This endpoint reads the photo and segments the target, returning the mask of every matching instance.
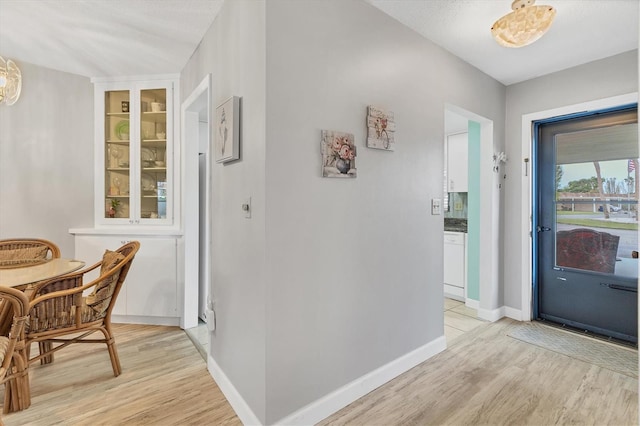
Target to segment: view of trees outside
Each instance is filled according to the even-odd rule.
[[[621,236],[618,251],[618,258],[631,258],[633,251],[638,251],[638,196],[640,192],[639,166],[637,158],[624,161],[597,161],[588,163],[557,165],[556,170],[556,196],[557,206],[556,227],[558,231],[579,228],[588,228]],[[566,178],[571,175],[571,180]]]

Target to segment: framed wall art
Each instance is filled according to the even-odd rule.
[[[338,177],[355,178],[357,174],[355,162],[356,150],[353,134],[326,130],[322,130],[321,134],[322,168],[322,177]]]
[[[393,151],[395,146],[395,130],[394,113],[390,111],[386,111],[373,106],[368,106],[367,125],[368,130],[367,135],[367,147],[377,149]]]
[[[215,158],[217,163],[223,163],[239,159],[240,139],[240,98],[236,96],[232,96],[217,107],[215,114],[215,126],[214,130],[215,138]]]

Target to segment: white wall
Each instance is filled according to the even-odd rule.
[[[507,87],[506,108],[506,152],[509,160],[506,166],[507,179],[505,183],[504,246],[504,301],[506,306],[518,310],[522,310],[522,293],[523,279],[528,277],[523,277],[523,248],[529,244],[528,228],[523,230],[522,222],[527,220],[529,212],[523,211],[522,204],[523,196],[527,197],[528,180],[524,175],[523,159],[529,157],[529,153],[522,151],[522,115],[639,91],[638,90],[638,51],[635,50]]]
[[[181,94],[185,100],[208,72],[212,74],[212,103],[214,108],[232,95],[241,96],[241,160],[225,165],[212,162],[212,238],[212,279],[217,325],[210,346],[211,355],[259,420],[264,423],[265,403],[265,279],[265,227],[264,223],[265,211],[264,171],[265,151],[265,22],[264,1],[241,0],[225,2],[218,16],[181,74]],[[241,206],[245,198],[252,196],[252,219],[245,219]]]
[[[0,238],[25,237],[36,237],[51,240],[60,247],[62,256],[74,257],[74,240],[67,230],[72,227],[93,226],[93,218],[94,143],[93,136],[93,87],[88,78],[53,70],[22,62],[17,62],[22,72],[23,84],[21,98],[12,106],[0,105]]]
[[[346,384],[443,335],[443,216],[430,216],[430,198],[442,196],[444,118],[445,102],[494,120],[498,145],[502,145],[505,87],[416,34],[365,2],[336,0],[316,1],[268,0],[267,5],[267,147],[266,159],[267,305],[267,421],[271,424]],[[322,129],[354,133],[356,139],[358,176],[353,180],[321,178],[320,133]],[[395,112],[397,149],[394,153],[365,148],[367,105],[375,105]]]

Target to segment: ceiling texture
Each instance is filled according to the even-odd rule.
[[[0,0],[0,55],[6,58],[90,77],[180,73],[216,16],[224,0]],[[491,37],[490,28],[494,21],[511,11],[511,0],[364,0],[438,45],[506,85],[512,84],[638,48],[640,0],[537,0],[538,5],[548,4],[556,8],[557,16],[549,32],[534,44],[518,49],[501,48]]]

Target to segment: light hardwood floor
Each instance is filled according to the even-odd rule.
[[[477,310],[469,308],[462,302],[456,300],[444,298],[444,331],[447,344],[450,345],[462,336],[487,323],[477,318]]]
[[[494,323],[485,323],[448,343],[448,349],[384,385],[324,420],[320,425],[546,425],[638,425],[638,380],[615,372],[508,337],[509,329],[519,323],[506,318]]]
[[[491,324],[474,318],[476,313],[459,304],[447,304],[445,308],[445,329],[448,345],[447,350],[379,388],[323,421],[321,425],[537,425],[563,424],[638,425],[638,380],[513,339],[506,334],[517,322],[506,319]],[[234,425],[240,422],[207,371],[205,363],[185,333],[177,328],[131,325],[115,325],[115,333],[124,373],[117,378],[113,377],[107,352],[101,345],[76,345],[57,354],[54,364],[44,366],[36,365],[31,369],[32,407],[22,412],[3,416],[6,425]]]
[[[240,421],[211,377],[201,356],[185,333],[177,327],[114,324],[114,332],[123,371],[120,376],[114,377],[105,345],[87,345],[77,344],[56,353],[54,364],[43,366],[36,363],[30,369],[32,404],[27,410],[2,416],[6,425],[241,425]]]

